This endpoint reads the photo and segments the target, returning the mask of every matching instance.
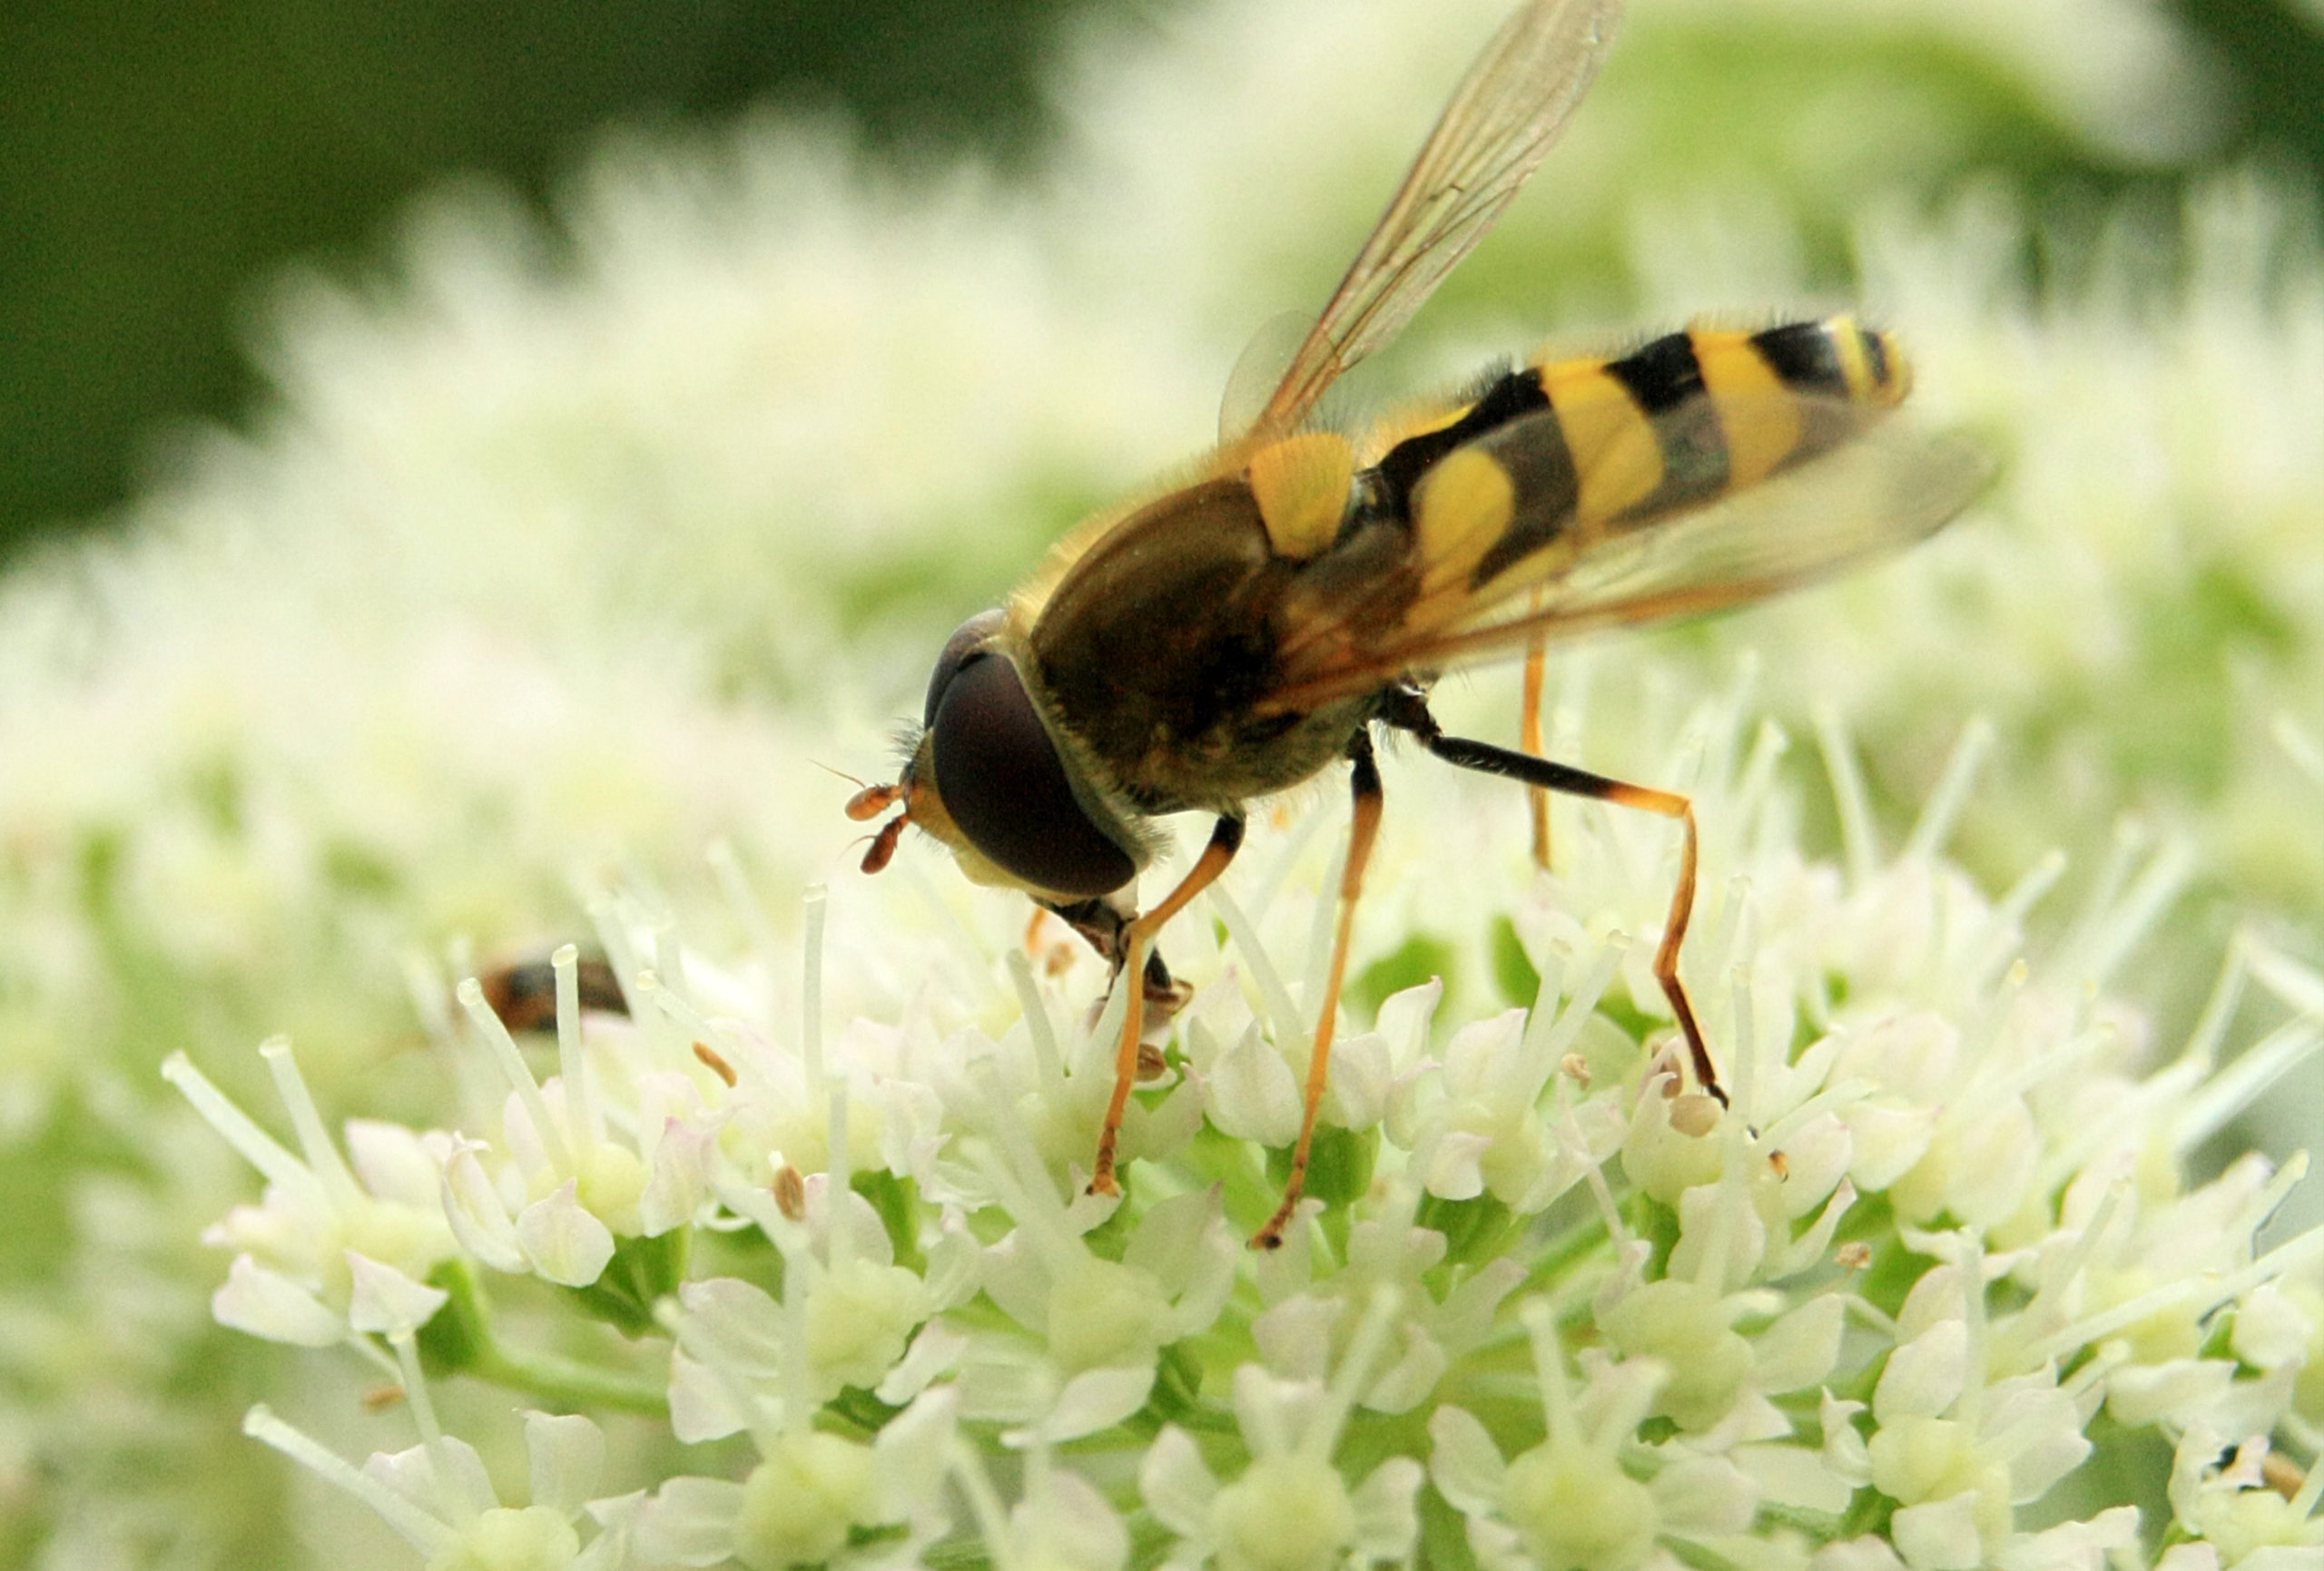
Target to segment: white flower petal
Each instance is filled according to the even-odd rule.
[[[1519,1048],[1527,1016],[1522,1008],[1512,1007],[1462,1026],[1448,1041],[1442,1058],[1447,1095],[1459,1100],[1497,1100],[1503,1073]]]
[[[2306,1546],[2265,1545],[2252,1550],[2236,1562],[2234,1571],[2324,1571],[2324,1546]]]
[[[694,1445],[740,1432],[750,1423],[750,1417],[738,1409],[733,1385],[710,1367],[680,1350],[673,1350],[668,1388],[671,1429],[676,1439]]]
[[[986,1348],[973,1350],[950,1387],[958,1393],[960,1415],[963,1419],[1028,1425],[1046,1412],[1058,1389],[1058,1374],[1044,1364],[1029,1361],[1023,1353],[1012,1349],[1009,1357],[985,1357]]]
[[[1332,1330],[1346,1307],[1341,1299],[1306,1291],[1289,1296],[1252,1320],[1250,1332],[1269,1369],[1286,1377],[1321,1380],[1328,1372]]]
[[[419,1330],[449,1299],[448,1292],[414,1281],[395,1269],[349,1250],[345,1256],[350,1275],[349,1321],[356,1330],[394,1335]]]
[[[1444,993],[1444,983],[1441,977],[1432,977],[1429,981],[1401,990],[1384,1000],[1375,1016],[1374,1030],[1388,1046],[1393,1070],[1400,1075],[1413,1067],[1427,1046],[1429,1023]]]
[[[1286,1146],[1296,1137],[1303,1113],[1301,1089],[1280,1053],[1262,1039],[1256,1021],[1219,1057],[1205,1084],[1209,1120],[1224,1134],[1267,1146]]]
[[[1827,1389],[1821,1394],[1819,1421],[1823,1437],[1822,1455],[1836,1476],[1858,1487],[1870,1480],[1871,1460],[1866,1438],[1851,1421],[1855,1414],[1867,1410],[1865,1403],[1835,1398]]]
[[[2155,1571],[2221,1571],[2217,1547],[2207,1542],[2196,1541],[2177,1544],[2164,1550],[2156,1562]]]
[[[1437,1489],[1456,1509],[1472,1517],[1488,1516],[1498,1509],[1506,1475],[1506,1464],[1483,1425],[1463,1409],[1446,1404],[1432,1413],[1428,1427],[1432,1440],[1428,1476]]]
[[[586,1417],[527,1411],[525,1417],[532,1504],[551,1508],[567,1518],[575,1517],[596,1491],[606,1453],[604,1436],[596,1424]]]
[[[1965,1324],[1958,1320],[1941,1321],[1893,1351],[1876,1389],[1872,1409],[1884,1425],[1904,1417],[1934,1417],[1945,1411],[1960,1395],[1966,1379],[1967,1332]]]
[[[908,1403],[920,1395],[934,1379],[951,1369],[970,1343],[969,1334],[940,1318],[928,1321],[915,1335],[903,1359],[886,1375],[873,1392],[881,1400],[893,1404]]]
[[[1365,1032],[1336,1044],[1332,1050],[1326,1096],[1331,1123],[1345,1129],[1370,1129],[1383,1119],[1393,1079],[1388,1046],[1378,1032]]]
[[[1901,1106],[1864,1100],[1852,1105],[1841,1114],[1852,1137],[1849,1175],[1862,1191],[1872,1193],[1883,1193],[1922,1160],[1935,1132],[1937,1113],[1934,1107],[1918,1105]]]
[[[1844,1178],[1854,1160],[1854,1141],[1847,1126],[1835,1113],[1821,1114],[1785,1136],[1782,1146],[1786,1173],[1775,1190],[1786,1215],[1796,1221],[1815,1210]]]
[[[2010,1436],[2012,1499],[2026,1505],[2043,1497],[2050,1488],[2089,1457],[2093,1447],[2083,1432],[2084,1419],[2074,1399],[2063,1391],[2047,1386],[2029,1384],[1993,1397],[1983,1424],[1987,1434]]]
[[[1043,1497],[1021,1499],[1010,1511],[1010,1534],[1024,1565],[1073,1568],[1077,1571],[1118,1571],[1128,1559],[1132,1543],[1127,1527],[1110,1503],[1089,1482],[1069,1470],[1059,1468],[1046,1474]]]
[[[1122,1264],[1147,1272],[1174,1292],[1194,1272],[1205,1237],[1214,1224],[1224,1225],[1218,1190],[1215,1187],[1168,1197],[1155,1203],[1139,1220],[1121,1256]]]
[[[1006,1314],[1037,1334],[1045,1331],[1050,1285],[1049,1269],[1020,1230],[1015,1230],[983,1252],[980,1273],[983,1289]]]
[[[386,1487],[404,1500],[438,1517],[455,1520],[466,1514],[468,1507],[466,1501],[445,1498],[439,1490],[436,1472],[424,1444],[391,1453],[375,1452],[361,1465],[364,1475]]]
[[[437,1203],[438,1166],[421,1135],[401,1124],[367,1119],[349,1119],[343,1128],[349,1162],[366,1191],[376,1198],[421,1208],[431,1208]]]
[[[2085,1522],[2068,1522],[2035,1534],[2019,1536],[1995,1558],[2002,1571],[2106,1571],[2110,1552],[2134,1548],[2139,1541],[2139,1510],[2128,1506],[2103,1510]]]
[[[957,1214],[947,1212],[938,1240],[928,1247],[924,1278],[931,1304],[939,1311],[958,1307],[971,1299],[978,1290],[984,1250]]]
[[[1746,1472],[1765,1497],[1775,1504],[1836,1515],[1846,1510],[1856,1483],[1836,1470],[1823,1450],[1796,1445],[1760,1442],[1736,1446],[1728,1454],[1733,1462]]]
[[[732,1558],[735,1546],[735,1527],[743,1499],[743,1486],[724,1480],[682,1476],[665,1480],[641,1511],[633,1536],[640,1558],[646,1564],[671,1564],[692,1567],[714,1566]]]
[[[946,1387],[925,1392],[881,1428],[872,1445],[879,1460],[883,1520],[906,1522],[940,1501],[955,1431],[960,1403],[955,1393]]]
[[[1393,1457],[1375,1467],[1350,1494],[1354,1529],[1353,1547],[1357,1554],[1382,1560],[1400,1560],[1410,1555],[1418,1540],[1419,1526],[1415,1495],[1426,1474],[1419,1462],[1408,1457]]]
[[[1686,1536],[1709,1537],[1739,1534],[1748,1529],[1758,1507],[1759,1490],[1751,1475],[1730,1460],[1717,1457],[1683,1458],[1657,1475],[1649,1488],[1665,1528]]]
[[[1218,1482],[1206,1467],[1193,1439],[1175,1425],[1165,1425],[1147,1449],[1138,1472],[1140,1496],[1159,1522],[1183,1538],[1196,1538],[1206,1535],[1211,1505],[1218,1492]]]
[[[1777,1320],[1753,1341],[1754,1376],[1763,1391],[1777,1395],[1818,1385],[1829,1376],[1838,1359],[1845,1318],[1845,1301],[1837,1292],[1817,1295]]]
[[[315,1299],[307,1290],[277,1272],[257,1264],[248,1254],[240,1254],[230,1264],[228,1279],[212,1296],[212,1312],[220,1324],[272,1341],[312,1348],[331,1347],[350,1334],[348,1323]]]
[[[672,1118],[665,1121],[652,1157],[652,1175],[638,1201],[639,1225],[645,1237],[655,1237],[689,1222],[710,1197],[712,1165],[716,1154],[715,1132]]]
[[[578,1203],[576,1181],[568,1179],[550,1194],[526,1207],[517,1219],[517,1234],[528,1261],[540,1277],[561,1285],[579,1287],[595,1283],[613,1257],[615,1241],[607,1227]]]
[[[2183,1359],[2150,1366],[2129,1366],[2112,1371],[2107,1378],[2107,1410],[2119,1423],[2140,1429],[2167,1419],[2182,1423],[2211,1408],[2228,1390],[2235,1368],[2230,1360]]]
[[[484,1147],[474,1142],[459,1139],[440,1169],[439,1201],[459,1246],[493,1269],[514,1274],[527,1272],[527,1264],[507,1209],[478,1157]]]
[[[2265,1283],[2245,1295],[2236,1308],[2230,1343],[2239,1359],[2256,1369],[2270,1370],[2305,1357],[2318,1327],[2275,1283]]]
[[[1407,1321],[1402,1328],[1403,1348],[1398,1360],[1374,1378],[1359,1404],[1372,1410],[1387,1413],[1403,1413],[1416,1408],[1431,1394],[1452,1362],[1444,1348],[1422,1326]]]
[[[784,1335],[783,1306],[763,1289],[736,1278],[715,1277],[684,1283],[677,1295],[685,1315],[679,1329],[679,1344],[696,1357],[714,1360],[753,1378],[773,1379],[781,1365]]]
[[[457,1524],[479,1504],[490,1507],[497,1499],[483,1461],[474,1448],[456,1436],[445,1435],[437,1452],[422,1445],[395,1454],[375,1453],[366,1462],[362,1471],[441,1518]],[[451,1477],[440,1477],[436,1470],[438,1456]]]
[[[1447,1200],[1472,1200],[1484,1192],[1482,1160],[1492,1145],[1489,1135],[1455,1128],[1447,1128],[1428,1142],[1420,1164],[1423,1185],[1427,1193]]]
[[[1963,1493],[1944,1500],[1897,1508],[1892,1518],[1891,1536],[1899,1553],[1912,1571],[1968,1571],[1983,1564],[1984,1556],[1975,1520],[1976,1497],[1972,1493]]]
[[[1143,1408],[1156,1375],[1152,1366],[1099,1368],[1084,1371],[1068,1382],[1051,1411],[1024,1434],[1004,1438],[1012,1445],[1029,1444],[1036,1434],[1048,1443],[1059,1444],[1094,1433],[1120,1422]]]

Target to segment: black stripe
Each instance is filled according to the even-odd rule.
[[[1875,388],[1886,388],[1893,375],[1885,341],[1879,333],[1857,327],[1855,331],[1866,359],[1870,383]]]
[[[1656,339],[1633,354],[1609,363],[1607,372],[1627,389],[1650,419],[1663,464],[1663,477],[1656,488],[1625,513],[1630,516],[1648,516],[1718,494],[1728,485],[1729,467],[1724,433],[1707,389],[1690,335],[1681,332]]]
[[[1785,325],[1755,334],[1749,341],[1786,386],[1795,390],[1820,393],[1845,398],[1850,397],[1850,388],[1827,326],[1821,322],[1803,322]]]
[[[1521,417],[1549,408],[1538,369],[1526,368],[1497,373],[1459,418],[1445,427],[1402,441],[1387,452],[1375,467],[1377,505],[1396,517],[1409,524],[1412,494],[1422,477],[1450,452]]]
[[[1605,369],[1630,392],[1649,417],[1658,417],[1704,393],[1702,373],[1689,336],[1682,331],[1654,339],[1632,354],[1609,362]]]

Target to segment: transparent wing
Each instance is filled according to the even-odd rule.
[[[1620,11],[1620,0],[1531,0],[1505,23],[1467,72],[1386,210],[1250,428],[1264,436],[1295,428],[1334,379],[1396,333],[1454,265],[1485,233],[1547,152],[1600,67]]]
[[[1460,606],[1417,619],[1410,584],[1427,576],[1428,563],[1407,562],[1398,573],[1324,577],[1290,607],[1278,680],[1259,707],[1269,712],[1302,712],[1334,698],[1373,691],[1407,673],[1431,672],[1516,652],[1536,635],[1554,639],[1719,610],[1824,577],[1925,537],[1959,514],[1987,484],[1992,466],[1983,450],[1957,436],[1932,433],[1901,420],[1887,420],[1833,450],[1764,481],[1667,514],[1628,518],[1581,543],[1553,537],[1533,557],[1470,594]]]

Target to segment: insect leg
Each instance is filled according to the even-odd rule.
[[[1283,1198],[1274,1213],[1250,1240],[1251,1247],[1271,1250],[1281,1246],[1284,1232],[1302,1193],[1320,1100],[1325,1087],[1337,1006],[1349,950],[1354,910],[1383,810],[1383,790],[1367,729],[1359,729],[1349,741],[1354,800],[1349,845],[1341,880],[1338,916],[1326,979],[1321,998],[1305,1092],[1302,1121]]]
[[[1540,710],[1545,683],[1546,638],[1538,634],[1528,642],[1522,673],[1522,707],[1520,744],[1522,751],[1536,758],[1546,756]],[[1542,786],[1527,786],[1533,859],[1538,869],[1548,869],[1552,862],[1548,793]]]
[[[1120,934],[1119,967],[1137,979],[1128,989],[1116,1064],[1116,1078],[1088,1188],[1093,1193],[1118,1193],[1115,1174],[1116,1147],[1128,1101],[1137,1075],[1147,988],[1147,963],[1157,931],[1224,872],[1240,847],[1245,827],[1241,818],[1222,817],[1216,820],[1210,840],[1193,867],[1160,905],[1125,924]]]
[[[1697,875],[1698,833],[1689,799],[1680,794],[1640,786],[1477,741],[1444,736],[1418,691],[1398,687],[1384,702],[1380,717],[1384,722],[1413,733],[1433,754],[1457,766],[1509,778],[1542,790],[1607,801],[1678,820],[1683,830],[1679,873],[1652,968],[1687,1041],[1694,1071],[1704,1091],[1724,1105],[1728,1104],[1688,994],[1678,974],[1678,959],[1691,915]]]
[[[1128,905],[1116,903],[1116,897],[1096,897],[1068,903],[1036,898],[1034,904],[1061,918],[1118,973],[1124,964],[1123,933],[1135,914]],[[1157,948],[1148,949],[1144,971],[1144,988],[1147,1003],[1173,1014],[1185,1004],[1192,989],[1173,978]]]

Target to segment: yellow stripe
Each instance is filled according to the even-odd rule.
[[[1650,495],[1662,481],[1663,462],[1651,421],[1625,388],[1597,360],[1575,360],[1541,367],[1544,387],[1559,421],[1579,479],[1577,519],[1587,524],[1610,518]]]
[[[1706,389],[1718,415],[1727,451],[1729,485],[1743,486],[1764,477],[1794,451],[1801,437],[1802,423],[1798,405],[1768,362],[1749,341],[1750,335],[1739,331],[1695,329],[1689,333]]]
[[[1467,414],[1473,405],[1469,403],[1448,405],[1439,401],[1417,401],[1392,410],[1373,422],[1362,437],[1361,462],[1367,466],[1377,462],[1390,449],[1407,439],[1447,428]]]
[[[1457,614],[1466,604],[1468,579],[1478,563],[1506,531],[1513,515],[1514,485],[1506,469],[1496,460],[1474,447],[1458,447],[1429,470],[1414,492],[1414,555],[1423,570],[1419,594],[1405,615],[1405,626],[1415,629],[1432,626]]]
[[[1823,326],[1832,343],[1849,398],[1857,401],[1866,401],[1875,395],[1875,383],[1856,319],[1852,315],[1843,314],[1829,319]]]
[[[1347,439],[1333,432],[1305,432],[1265,446],[1252,456],[1248,465],[1247,478],[1275,554],[1287,558],[1305,559],[1319,554],[1334,541],[1345,511],[1355,460]]]

